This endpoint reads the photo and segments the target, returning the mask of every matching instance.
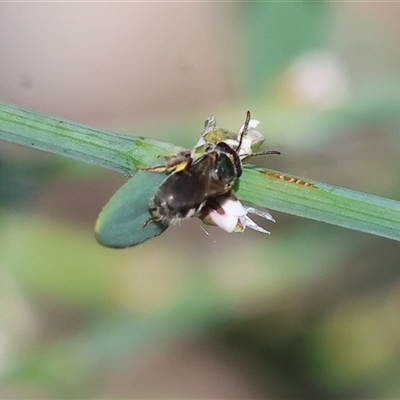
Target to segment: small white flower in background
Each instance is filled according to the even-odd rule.
[[[302,104],[310,105],[319,108],[325,109],[336,106],[347,99],[350,91],[350,86],[348,76],[342,63],[332,53],[321,51],[319,52],[311,53],[304,55],[293,62],[289,68],[285,78],[286,84],[295,100]]]
[[[227,232],[232,233],[243,232],[247,226],[248,227],[259,232],[269,234],[270,232],[261,227],[246,215],[250,213],[257,215],[274,222],[276,222],[269,212],[265,210],[259,210],[252,207],[245,206],[237,199],[231,196],[233,194],[228,194],[210,199],[202,210],[200,218],[206,224],[218,226]]]

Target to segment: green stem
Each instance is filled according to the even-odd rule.
[[[400,202],[315,181],[307,181],[302,178],[290,176],[279,172],[248,166],[244,171],[243,179],[239,183],[238,197],[242,200],[270,209],[320,221],[355,230],[366,232],[400,241]]]
[[[102,166],[129,175],[137,168],[148,164],[158,156],[176,153],[182,149],[170,144],[146,138],[123,135],[118,135],[66,120],[45,115],[18,107],[0,103],[0,139],[76,159],[82,161]]]
[[[400,203],[395,201],[318,182],[307,182],[301,178],[299,182],[282,173],[263,169],[258,169],[246,164],[243,175],[235,186],[239,199],[264,207],[352,229],[370,233],[400,241]],[[118,135],[61,119],[47,116],[17,107],[0,103],[0,139],[73,158],[89,163],[95,164],[130,175],[139,167],[146,166],[160,156],[175,154],[183,149],[176,146],[147,138]]]

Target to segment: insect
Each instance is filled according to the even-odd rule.
[[[151,216],[145,223],[144,228],[151,222],[159,222],[167,225],[199,214],[208,201],[215,197],[223,195],[231,191],[235,180],[242,175],[242,159],[252,156],[271,154],[281,154],[276,150],[252,153],[250,145],[246,144],[246,151],[243,151],[242,146],[245,137],[248,132],[250,120],[250,112],[247,112],[246,121],[238,135],[237,139],[222,140],[215,143],[202,142],[204,150],[197,156],[197,146],[191,152],[185,151],[175,156],[171,157],[165,165],[157,167],[152,167],[145,169],[153,172],[170,173],[160,186],[148,205]]]

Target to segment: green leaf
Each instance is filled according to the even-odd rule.
[[[168,226],[160,223],[152,222],[145,227],[143,226],[151,216],[149,210],[149,201],[155,194],[157,189],[166,178],[164,174],[145,171],[138,171],[133,177],[118,190],[103,209],[96,223],[95,230],[97,241],[104,246],[114,248],[124,248],[134,246],[154,237],[159,235],[166,230]]]

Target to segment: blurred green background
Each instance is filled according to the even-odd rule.
[[[296,399],[400,398],[400,245],[396,242],[274,212],[277,224],[266,223],[271,237],[248,231],[243,234],[228,234],[212,226],[206,236],[199,220],[189,220],[138,247],[120,251],[103,248],[94,241],[93,227],[99,211],[126,178],[109,171],[7,143],[0,143],[0,398],[253,398]],[[297,1],[289,3],[0,3],[0,100],[121,133],[153,137],[190,148],[196,142],[205,118],[215,113],[220,126],[236,131],[249,108],[267,139],[264,148],[281,150],[282,156],[256,159],[257,164],[300,176],[399,200],[400,196],[399,168],[400,146],[400,3],[322,3]]]

